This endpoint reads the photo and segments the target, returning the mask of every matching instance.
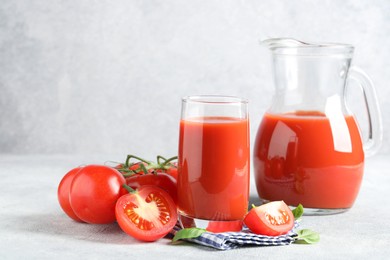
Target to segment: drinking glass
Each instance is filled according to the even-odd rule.
[[[234,231],[241,230],[242,222],[248,208],[250,159],[249,152],[250,146],[249,137],[248,102],[242,98],[227,96],[191,96],[182,98],[178,161],[178,208],[182,227],[201,227],[213,232]]]

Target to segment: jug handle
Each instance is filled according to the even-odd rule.
[[[363,91],[363,95],[365,103],[367,113],[368,117],[368,139],[363,141],[363,147],[365,154],[365,156],[369,157],[375,154],[379,149],[381,145],[382,141],[382,122],[378,99],[374,86],[369,76],[358,67],[352,66],[349,70],[348,78],[357,81],[361,87]]]

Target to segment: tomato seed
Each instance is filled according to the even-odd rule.
[[[267,213],[266,212],[265,216],[267,220],[267,221],[273,225],[281,225],[285,224],[289,221],[289,217],[287,213],[288,212],[282,211],[279,212],[283,215],[273,216],[269,214]]]

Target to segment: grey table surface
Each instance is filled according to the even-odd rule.
[[[102,163],[108,159],[116,159],[115,156],[24,155],[13,155],[1,154],[0,162],[0,259],[45,259],[49,258],[62,259],[167,259],[190,259],[235,258],[248,259],[252,258],[273,259],[390,259],[390,207],[388,201],[390,194],[390,155],[379,155],[366,160],[364,180],[358,197],[353,208],[342,214],[323,216],[304,216],[301,224],[301,228],[310,228],[320,233],[321,241],[314,245],[293,244],[288,246],[266,247],[249,247],[226,251],[220,251],[188,243],[170,244],[170,240],[165,238],[153,243],[138,242],[121,231],[117,224],[101,225],[93,225],[77,223],[71,220],[62,212],[57,201],[57,185],[66,172],[77,165],[93,163]],[[256,190],[251,182],[251,198],[256,202]]]

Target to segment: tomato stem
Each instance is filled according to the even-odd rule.
[[[252,208],[256,208],[256,207],[253,203],[252,206],[251,204]]]
[[[129,193],[133,194],[136,193],[136,190],[135,190],[126,184],[123,184],[122,187],[126,189]]]
[[[164,166],[165,166],[172,161],[178,159],[178,156],[175,156],[168,159],[165,159],[165,162],[161,165]]]
[[[168,160],[164,157],[160,155],[158,155],[157,158],[157,162],[160,166],[161,164],[160,159],[165,160],[163,161],[167,161]]]
[[[171,167],[176,167],[175,165],[171,163],[172,161],[177,159],[179,157],[175,156],[167,159],[164,157],[160,155],[157,156],[157,163],[150,161],[144,159],[134,155],[127,155],[127,157],[123,167],[122,166],[119,170],[123,175],[125,177],[130,177],[135,174],[142,172],[147,175],[149,172],[153,174],[157,174],[157,170],[163,170],[163,171],[168,169]],[[131,166],[135,165],[138,164],[140,168],[133,170],[127,169]],[[132,163],[130,162],[131,159],[136,159],[140,162]]]
[[[140,167],[144,173],[144,174],[148,174],[148,171],[144,164],[140,163],[142,164],[139,165]]]
[[[135,172],[131,170],[124,169],[122,170],[121,171],[121,172],[123,176],[123,177],[128,178],[126,177],[130,177],[136,174]],[[125,172],[127,173],[124,173]]]
[[[125,166],[129,166],[130,160],[132,158],[133,158],[146,163],[149,164],[150,164],[150,161],[148,161],[144,159],[134,155],[127,155],[126,162],[125,161]]]

